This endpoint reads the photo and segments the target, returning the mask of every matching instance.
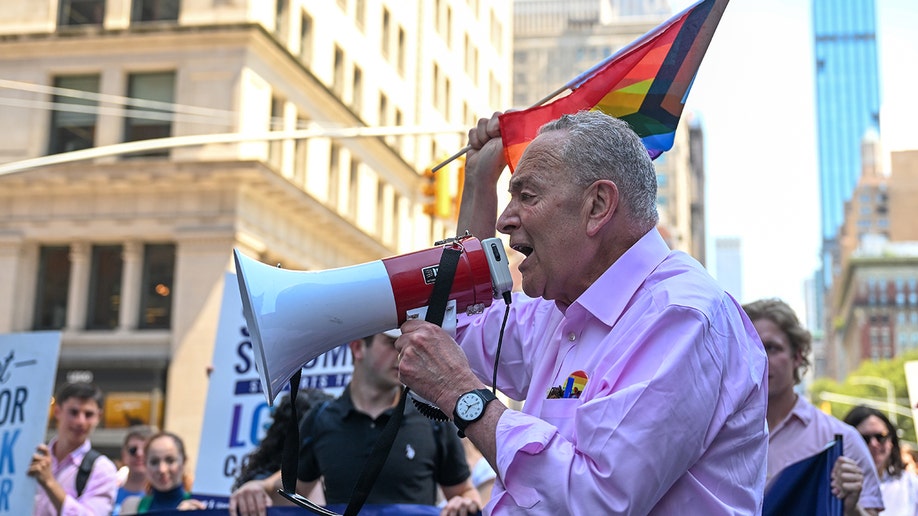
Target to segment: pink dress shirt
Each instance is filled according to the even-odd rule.
[[[117,468],[111,460],[104,456],[97,457],[81,497],[76,498],[76,475],[83,457],[91,447],[89,440],[72,452],[60,462],[51,454],[53,475],[66,492],[67,496],[60,512],[60,516],[108,516],[111,512],[118,486],[117,477]],[[42,486],[37,486],[33,514],[35,516],[58,516],[58,514]],[[57,441],[53,438],[48,447],[53,451]]]
[[[864,478],[859,504],[863,508],[868,509],[873,508],[882,510],[884,506],[875,464],[865,443],[857,429],[819,410],[802,396],[798,396],[797,402],[787,417],[770,431],[766,481],[768,486],[777,474],[786,467],[801,460],[819,453],[839,433],[843,438],[843,454],[855,460],[863,472]]]
[[[553,302],[515,294],[500,356],[497,387],[513,399],[526,400],[523,411],[505,410],[496,429],[498,478],[486,514],[706,514],[754,514],[761,511],[765,478],[766,445],[767,361],[761,342],[741,308],[688,254],[670,251],[655,229],[633,246],[562,313]],[[504,304],[496,302],[481,316],[461,316],[459,340],[476,374],[489,385]],[[589,377],[580,398],[545,399],[550,386],[563,386],[571,372],[585,371]]]

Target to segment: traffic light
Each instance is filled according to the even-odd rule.
[[[432,172],[432,167],[427,167],[422,174],[423,180],[421,190],[426,199],[424,200],[423,211],[426,215],[433,217],[448,218],[452,216],[454,212],[454,201],[451,191],[451,187],[452,171],[446,167],[442,168],[436,172]]]
[[[453,199],[451,193],[451,170],[444,167],[439,170],[436,174],[435,183],[435,198],[436,216],[443,218],[448,218],[452,216],[453,210]]]
[[[429,216],[436,216],[436,173],[432,171],[432,167],[428,167],[423,171],[422,176],[421,193],[425,198],[423,206],[423,212]]]

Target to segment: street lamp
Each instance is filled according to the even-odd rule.
[[[887,395],[886,410],[891,422],[894,426],[898,427],[897,416],[895,410],[896,403],[895,398],[895,387],[891,381],[883,378],[867,376],[852,376],[847,379],[853,384],[878,386],[886,389]]]

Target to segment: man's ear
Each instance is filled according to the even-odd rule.
[[[364,355],[365,347],[363,339],[356,339],[349,342],[348,345],[354,360],[357,360],[358,358],[362,359]]]
[[[595,181],[588,189],[587,194],[588,211],[587,228],[587,232],[589,236],[595,236],[604,226],[610,222],[616,211],[619,203],[619,194],[617,186],[613,181],[603,179]]]

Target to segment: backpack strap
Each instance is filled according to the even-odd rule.
[[[77,474],[75,484],[76,492],[78,498],[82,495],[96,459],[101,456],[100,452],[91,448],[84,456],[80,464]]]

